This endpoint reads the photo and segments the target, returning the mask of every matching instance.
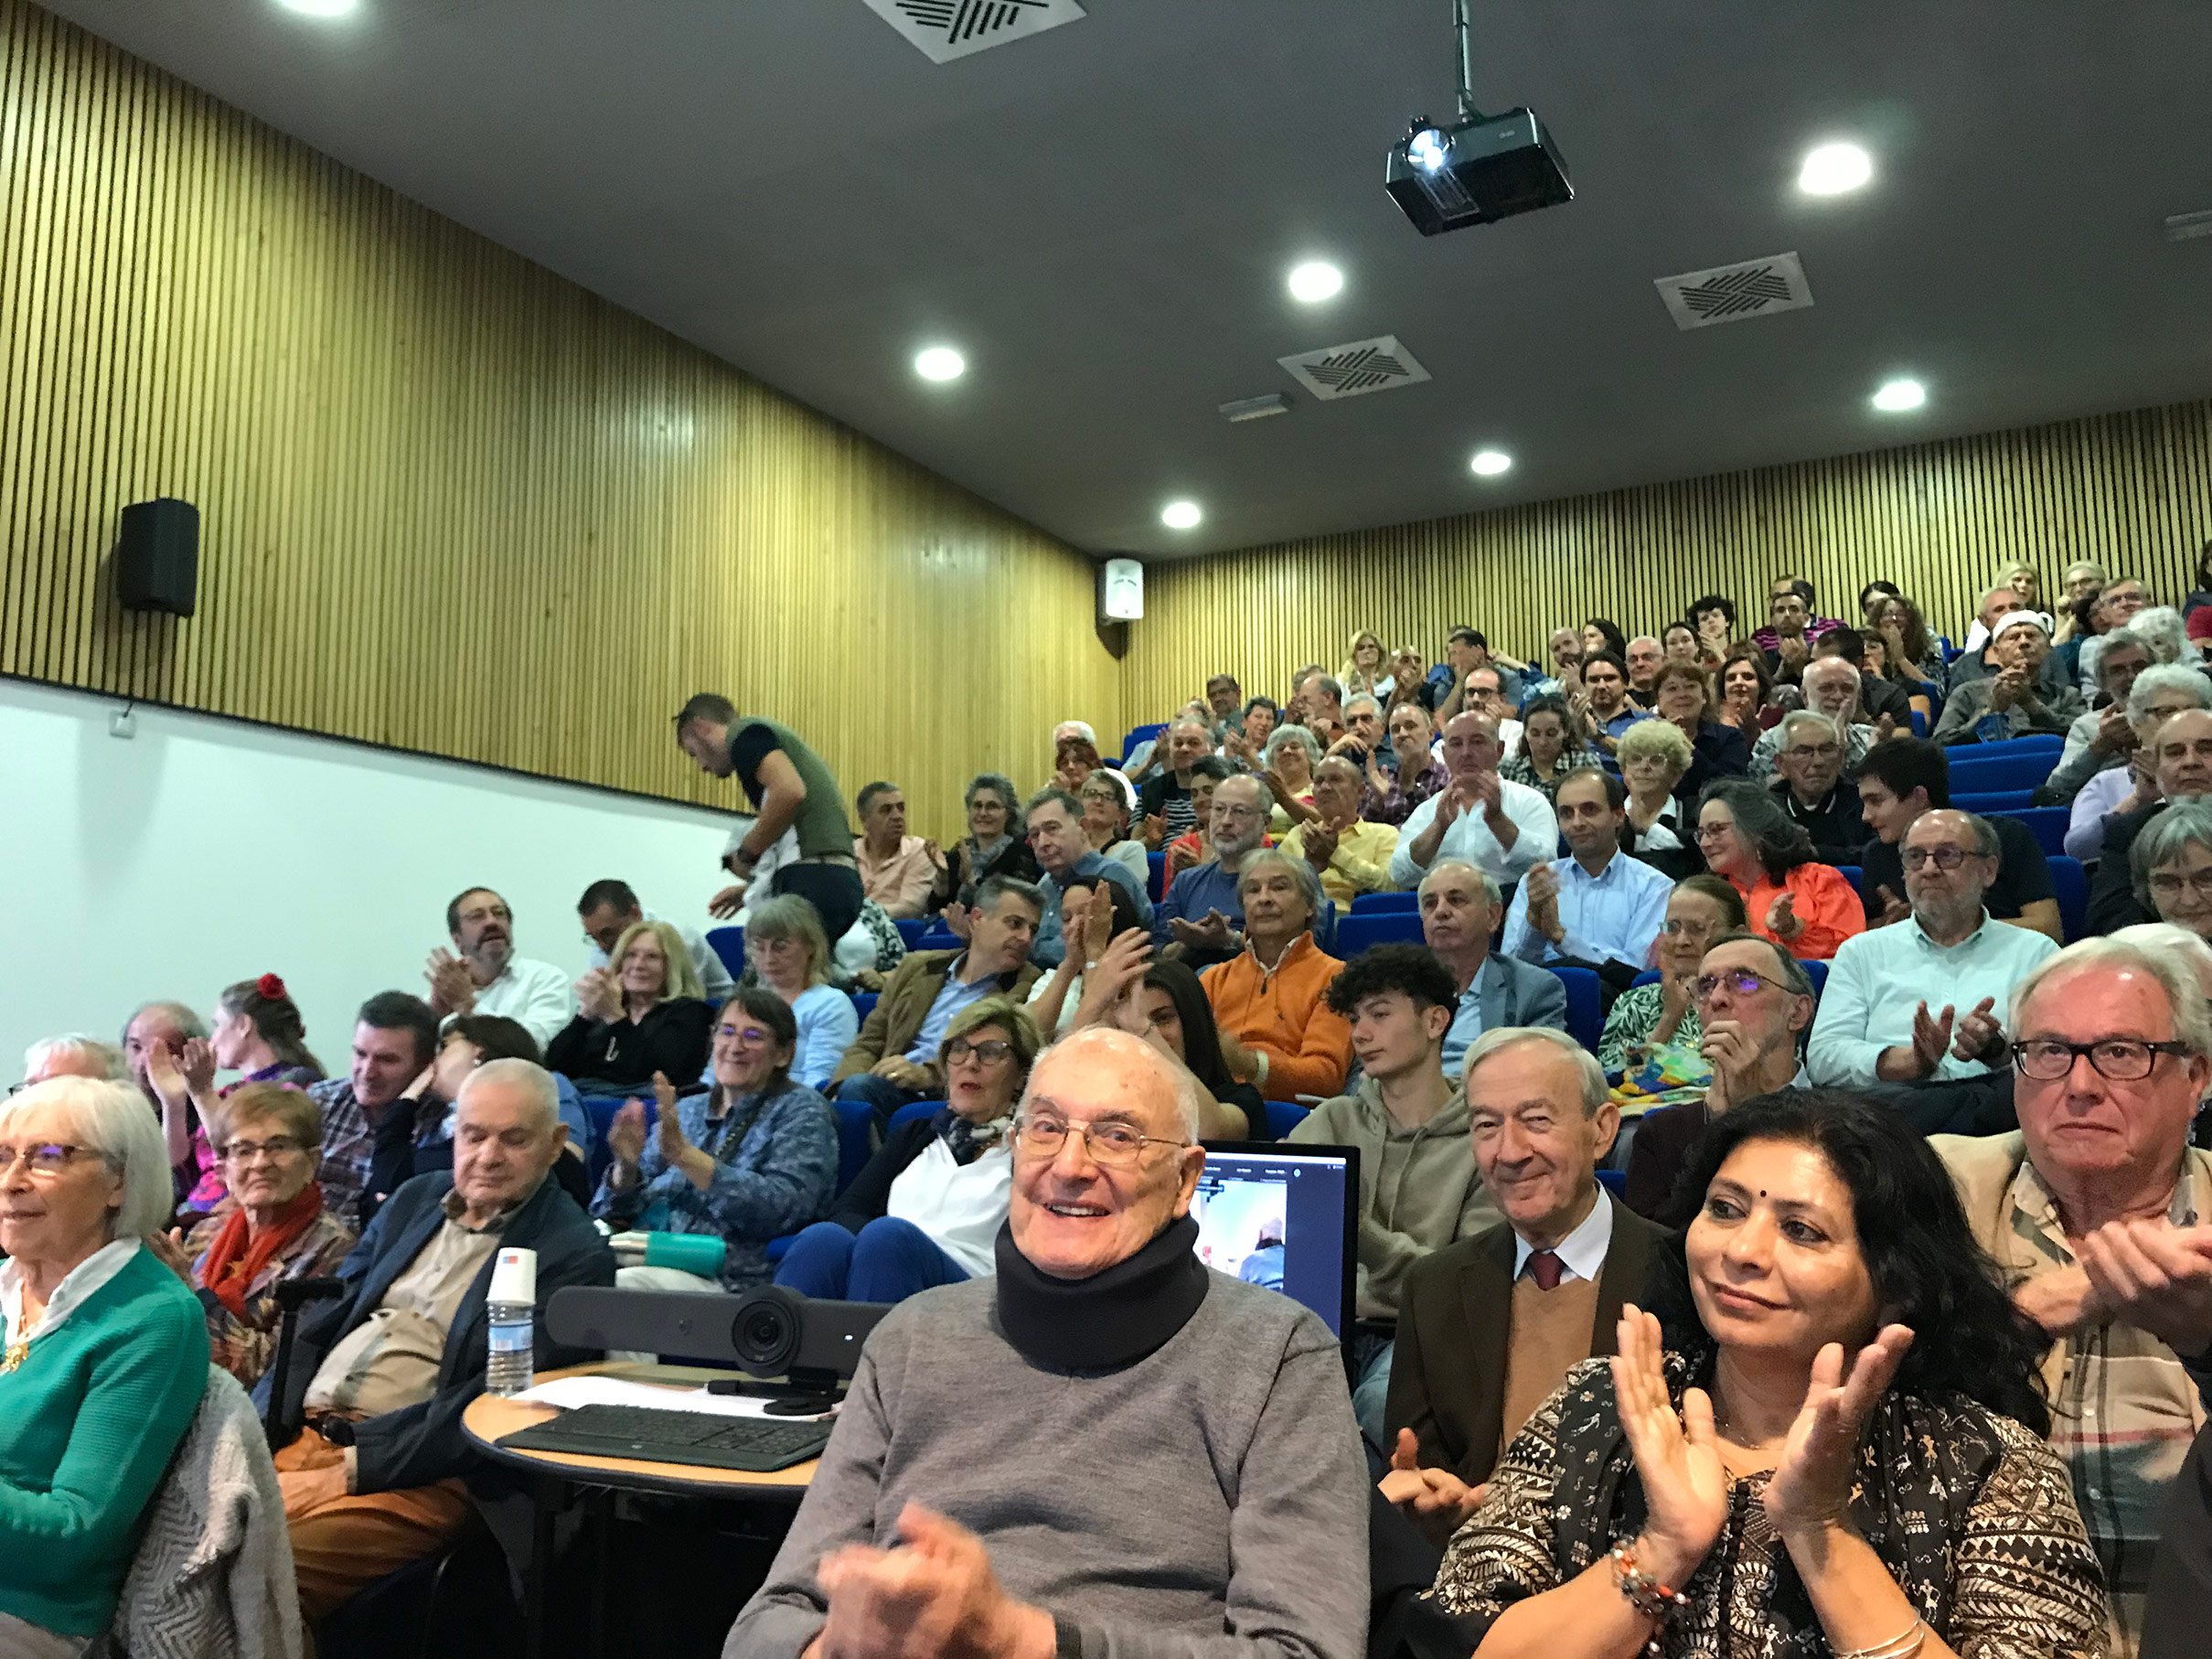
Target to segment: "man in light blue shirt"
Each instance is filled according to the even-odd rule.
[[[1624,988],[1651,964],[1651,948],[1662,927],[1672,883],[1657,870],[1620,851],[1619,832],[1625,821],[1625,789],[1620,778],[1591,766],[1570,773],[1558,786],[1554,809],[1571,855],[1535,867],[1519,886],[1505,923],[1501,947],[1513,958],[1540,965],[1570,964],[1593,968]]]
[[[1996,878],[2000,844],[1992,825],[1973,813],[1940,808],[1923,813],[1908,829],[1900,851],[1911,917],[1846,940],[1834,958],[1811,1033],[1806,1069],[1818,1085],[1849,1086],[1924,1084],[1979,1076],[2004,1065],[2011,1049],[2002,1023],[2013,987],[2057,947],[2041,932],[1991,919],[1982,896]]]

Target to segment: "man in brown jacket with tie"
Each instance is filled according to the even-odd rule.
[[[1596,1059],[1565,1033],[1546,1028],[1502,1028],[1485,1033],[1467,1052],[1464,1076],[1474,1161],[1505,1218],[1428,1255],[1407,1272],[1401,1295],[1396,1353],[1384,1420],[1395,1445],[1380,1493],[1440,1546],[1478,1505],[1491,1472],[1516,1432],[1576,1362],[1612,1353],[1614,1330],[1624,1301],[1642,1300],[1645,1267],[1662,1232],[1603,1192],[1595,1172],[1618,1130],[1618,1113]]]

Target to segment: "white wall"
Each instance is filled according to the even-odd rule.
[[[369,993],[393,987],[422,994],[426,955],[445,941],[444,904],[472,883],[497,887],[516,912],[516,951],[580,974],[587,949],[573,905],[585,885],[602,876],[625,879],[658,915],[706,927],[705,900],[727,881],[717,863],[730,820],[721,814],[165,710],[136,708],[133,739],[109,734],[116,700],[0,679],[0,1083],[18,1079],[23,1049],[37,1037],[80,1029],[113,1041],[131,1010],[147,999],[178,998],[208,1016],[222,986],[268,970],[281,973],[302,1007],[310,1046],[335,1076],[348,1063],[352,1012]],[[640,743],[667,741],[665,727],[639,733]]]

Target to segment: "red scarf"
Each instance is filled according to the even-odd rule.
[[[208,1247],[201,1272],[202,1282],[235,1317],[244,1319],[246,1292],[265,1267],[307,1229],[323,1210],[323,1197],[318,1183],[311,1181],[296,1197],[278,1210],[271,1225],[250,1242],[251,1224],[244,1207],[234,1209]]]

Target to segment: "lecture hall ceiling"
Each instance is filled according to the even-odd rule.
[[[1171,557],[2203,396],[2212,390],[2212,237],[2169,240],[2168,217],[2212,209],[2212,6],[2188,0],[2090,6],[1972,0],[1474,1],[1477,98],[1486,110],[1533,104],[1565,153],[1579,198],[1562,209],[1430,240],[1416,235],[1381,190],[1382,155],[1413,113],[1449,113],[1451,47],[1446,0],[1088,0],[1082,20],[938,67],[859,0],[366,0],[352,18],[324,24],[258,0],[47,0],[53,10],[682,337],[1087,551]],[[1813,306],[1725,326],[1679,332],[1653,288],[1654,278],[1787,252],[1801,256]],[[1433,378],[1386,393],[1320,402],[1277,365],[1285,355],[1395,334]],[[1877,172],[1858,194],[1810,200],[1794,188],[1802,151],[1833,136],[1863,143]],[[1285,272],[1310,255],[1342,267],[1343,293],[1316,307],[1287,295]],[[1874,388],[1898,373],[1926,381],[1929,404],[1902,418],[1869,409]],[[966,353],[967,375],[937,388],[913,374],[915,350],[940,341]],[[1288,415],[1230,425],[1217,405],[1271,391],[1288,395]],[[1179,534],[1158,518],[1171,498],[1201,502],[1203,523]],[[1468,457],[1487,444],[1513,455],[1510,473],[1477,479]]]

